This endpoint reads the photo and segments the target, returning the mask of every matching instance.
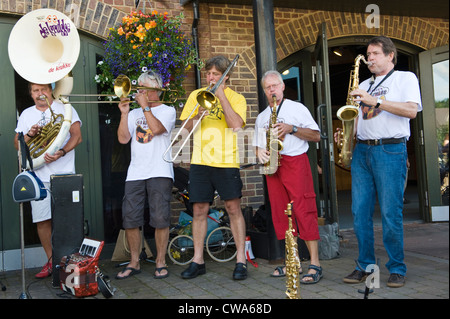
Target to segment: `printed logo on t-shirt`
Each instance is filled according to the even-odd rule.
[[[136,141],[143,144],[150,142],[154,136],[152,132],[148,127],[147,123],[144,116],[144,118],[137,119],[136,124]]]
[[[264,125],[263,127],[266,131],[268,130],[270,125],[271,125],[271,121],[270,116],[268,120]],[[277,121],[275,122],[280,123],[285,123],[285,122],[284,118],[277,117]]]
[[[360,105],[363,120],[369,120],[376,117],[377,116],[383,111],[378,108],[373,107],[375,106],[370,106],[363,103],[361,103],[361,107]],[[379,97],[383,100],[387,99],[385,97],[388,92],[389,92],[389,88],[385,87],[378,87],[376,90],[371,93],[371,95],[378,98]]]
[[[210,112],[209,113],[208,118],[214,120],[221,120],[223,117],[223,109],[220,107],[215,107],[208,111]]]
[[[49,116],[47,119],[46,114],[46,112],[42,112],[41,115],[41,119],[36,123],[40,126],[43,127],[51,122],[52,122],[52,120]],[[55,122],[56,123],[61,123],[63,119],[63,114],[57,114],[55,110],[52,109],[54,114]]]

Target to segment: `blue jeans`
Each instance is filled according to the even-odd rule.
[[[402,275],[406,275],[406,266],[404,262],[403,239],[403,197],[407,166],[407,158],[406,143],[371,146],[365,144],[357,143],[354,150],[351,167],[352,181],[352,212],[354,220],[354,229],[358,242],[359,253],[358,262],[364,269],[370,264],[376,264],[374,245],[373,216],[375,202],[377,197],[380,207],[382,220],[383,242],[390,261],[385,264],[390,273],[396,273]]]

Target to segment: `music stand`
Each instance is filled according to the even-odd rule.
[[[374,292],[374,290],[368,287],[366,283],[365,284],[365,289],[358,289],[358,293],[364,294],[363,299],[368,299],[369,295],[370,294]],[[358,260],[355,260],[355,261],[357,265],[360,269],[363,269],[359,263]],[[379,257],[377,260],[377,267],[379,264]],[[370,274],[374,272],[374,270],[372,270]]]

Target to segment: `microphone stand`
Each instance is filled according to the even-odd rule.
[[[26,290],[25,279],[25,263],[24,242],[24,232],[23,211],[23,205],[22,201],[19,205],[20,209],[20,229],[21,251],[21,265],[22,287],[22,292],[19,297],[19,299],[28,299],[31,297],[27,294]],[[24,167],[22,167],[22,143],[18,142],[19,154],[19,169],[24,169]],[[19,135],[19,142],[21,138],[23,141],[23,135],[21,132]],[[26,169],[26,165],[25,163],[25,167]]]
[[[2,246],[1,248],[2,254],[2,264],[4,263],[4,256],[3,241],[3,237],[1,238],[2,242]],[[0,283],[1,291],[6,291],[6,287],[0,279]],[[2,225],[2,220],[0,220],[0,225]],[[1,179],[1,171],[0,173],[0,181]],[[0,193],[1,191],[1,184],[0,186]],[[4,268],[3,265],[2,265],[2,269]]]

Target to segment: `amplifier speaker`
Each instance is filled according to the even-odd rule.
[[[62,257],[69,255],[77,251],[81,244],[84,238],[84,218],[83,195],[83,176],[80,174],[72,174],[68,175],[51,175],[50,182],[52,201],[52,265],[53,287],[60,287],[59,271],[56,267],[60,264]]]

